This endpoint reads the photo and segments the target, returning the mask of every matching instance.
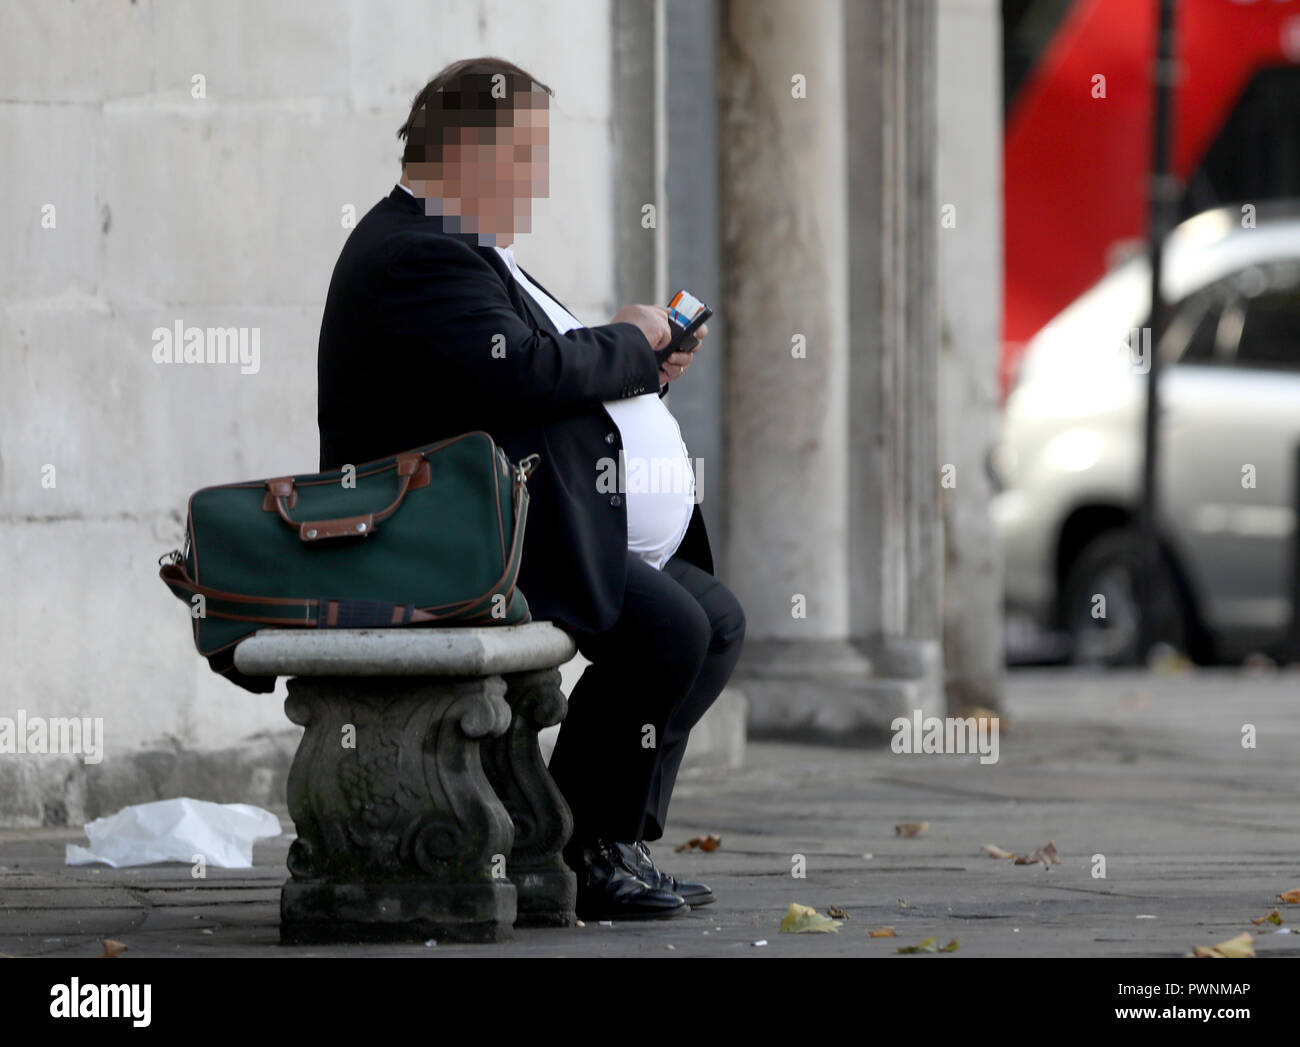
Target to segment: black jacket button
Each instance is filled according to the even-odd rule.
[[[622,504],[622,500],[620,495],[615,494],[610,497],[610,502],[611,506],[617,507]]]
[[[615,433],[611,432],[606,434],[605,439],[604,437],[606,443],[611,445],[615,443],[617,438]]]

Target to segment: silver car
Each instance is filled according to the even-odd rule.
[[[1166,567],[1156,582],[1159,637],[1199,662],[1233,659],[1253,650],[1283,654],[1291,624],[1300,420],[1300,205],[1230,207],[1203,213],[1181,224],[1168,238],[1162,282],[1171,318],[1161,352],[1159,518]],[[1030,342],[1005,410],[991,466],[1001,488],[994,509],[1005,552],[1007,611],[1067,639],[1066,649],[1076,662],[1126,664],[1137,658],[1137,589],[1140,560],[1136,521],[1140,496],[1147,375],[1150,361],[1149,268],[1144,255],[1122,264],[1072,304]]]

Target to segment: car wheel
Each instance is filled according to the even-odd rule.
[[[1142,552],[1139,534],[1128,529],[1102,533],[1086,545],[1070,567],[1063,590],[1062,618],[1071,640],[1071,661],[1077,664],[1127,666],[1140,664],[1140,631]],[[1187,604],[1171,564],[1165,559],[1155,587],[1156,638],[1179,651],[1188,651],[1191,624]]]

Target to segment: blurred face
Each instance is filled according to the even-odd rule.
[[[480,243],[509,246],[517,234],[530,231],[531,200],[549,195],[549,111],[545,92],[537,92],[518,98],[509,126],[456,128],[449,132],[456,139],[444,141],[441,163],[408,163],[405,178],[414,194],[440,204],[441,210],[433,209],[429,212],[460,217],[459,232],[478,233]]]

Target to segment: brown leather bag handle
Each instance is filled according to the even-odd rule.
[[[310,542],[343,537],[367,537],[374,532],[376,525],[396,512],[408,492],[429,485],[429,462],[421,455],[402,454],[397,456],[396,464],[399,481],[396,497],[390,505],[380,511],[347,517],[312,521],[296,521],[289,514],[287,509],[296,503],[297,495],[292,477],[274,478],[266,481],[267,493],[263,505],[264,509],[274,508],[285,523],[298,531],[300,541]]]

